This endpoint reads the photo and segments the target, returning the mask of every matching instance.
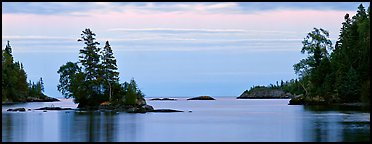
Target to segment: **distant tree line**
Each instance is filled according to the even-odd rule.
[[[60,67],[58,71],[57,71],[60,76],[59,83],[57,87],[60,92],[67,98],[73,97],[75,103],[79,103],[79,108],[86,107],[95,107],[104,102],[109,102],[127,105],[136,105],[138,99],[143,99],[144,95],[138,87],[134,79],[129,82],[119,83],[119,74],[115,58],[111,47],[108,40],[103,48],[98,47],[99,44],[95,39],[96,34],[89,29],[85,29],[82,33],[79,42],[84,42],[85,46],[80,50],[79,61],[77,62],[68,62]]]
[[[43,94],[44,90],[44,84],[42,78],[37,82],[36,83],[32,82],[31,81],[27,82],[27,75],[24,69],[23,64],[18,61],[14,63],[14,59],[12,53],[12,49],[10,45],[9,41],[7,41],[7,44],[4,50],[2,50],[2,102],[23,102],[27,101],[28,98],[43,98],[47,96]]]

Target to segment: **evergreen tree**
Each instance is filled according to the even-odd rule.
[[[42,78],[40,78],[39,81],[41,88],[41,92],[44,92],[44,83]]]
[[[348,13],[344,17],[338,40],[335,45],[335,49],[331,53],[329,57],[326,51],[327,47],[331,48],[331,44],[328,38],[328,32],[316,30],[308,34],[308,35],[303,42],[304,46],[301,51],[303,54],[306,50],[310,54],[308,58],[302,59],[299,63],[294,65],[295,72],[301,77],[299,83],[304,87],[305,95],[314,96],[320,96],[318,100],[323,99],[328,103],[337,102],[356,102],[363,101],[369,104],[370,98],[369,89],[370,85],[370,72],[369,68],[370,64],[370,18],[369,16],[370,8],[366,11],[363,5],[360,4],[357,11],[357,14],[351,17]]]
[[[79,60],[83,67],[86,74],[86,78],[88,81],[92,80],[96,80],[98,75],[97,72],[99,69],[100,56],[99,54],[100,48],[96,46],[100,44],[94,40],[97,38],[95,38],[96,34],[94,33],[89,29],[85,29],[85,31],[82,31],[82,35],[81,39],[78,39],[78,41],[84,41],[84,43],[86,46],[82,49],[80,51]]]
[[[101,52],[102,58],[102,62],[101,67],[102,65],[102,70],[101,70],[104,83],[106,83],[106,85],[104,85],[104,87],[107,92],[104,92],[109,94],[109,98],[111,101],[112,95],[112,85],[113,87],[114,83],[118,83],[119,79],[119,72],[117,72],[117,66],[115,56],[114,58],[113,54],[109,41],[106,41],[105,45],[102,51]]]
[[[23,68],[23,66],[21,63],[18,75],[18,79],[17,86],[19,90],[18,91],[18,92],[23,99],[27,97],[29,92],[28,90],[27,75]]]
[[[365,85],[369,83],[370,79],[369,73],[370,59],[370,26],[369,9],[367,13],[361,3],[358,8],[356,15],[350,18],[349,14],[345,14],[345,22],[343,22],[338,41],[336,43],[336,48],[332,54],[331,61],[332,67],[335,73],[335,94],[343,101],[358,101],[362,98],[368,101],[369,97],[369,89],[367,90]]]
[[[85,29],[81,34],[82,38],[77,40],[79,41],[83,41],[86,46],[82,49],[80,51],[79,60],[83,67],[85,79],[85,83],[88,89],[86,93],[88,100],[93,100],[88,104],[91,105],[96,105],[102,101],[105,101],[105,98],[103,98],[103,91],[99,71],[100,73],[100,56],[99,54],[100,48],[96,46],[100,44],[94,40],[97,38],[95,38],[96,34],[94,33],[89,29]]]
[[[130,105],[135,105],[137,102],[137,100],[144,97],[143,93],[138,89],[136,81],[132,78],[130,81],[130,83],[125,82],[123,85],[123,87],[125,95],[125,100],[124,98],[125,104]]]
[[[5,48],[6,55],[7,54],[11,56],[12,56],[12,51],[11,47],[9,43],[10,42],[8,39],[7,44]],[[13,61],[12,60],[12,62],[13,62]]]
[[[57,72],[60,76],[59,83],[57,87],[60,92],[67,98],[73,97],[75,103],[79,103],[78,108],[93,106],[95,108],[103,102],[109,101],[116,104],[120,104],[136,106],[137,104],[137,99],[141,99],[141,103],[142,103],[144,95],[137,87],[136,83],[133,78],[129,83],[125,82],[122,84],[119,83],[119,74],[115,58],[110,45],[107,40],[102,51],[96,46],[100,44],[95,41],[95,34],[89,29],[85,29],[81,35],[83,36],[77,41],[84,41],[85,47],[80,50],[79,61],[78,63],[68,62],[64,65],[61,66]],[[78,64],[82,64],[81,68]]]

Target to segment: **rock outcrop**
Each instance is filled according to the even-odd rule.
[[[68,108],[54,107],[41,107],[43,108],[34,109],[37,110],[72,110],[72,108]]]
[[[154,100],[159,101],[173,101],[177,99],[169,98],[153,98],[149,100],[156,101]]]
[[[188,100],[215,100],[215,99],[209,96],[197,96],[199,97],[195,97],[187,99]]]
[[[237,99],[288,99],[293,97],[293,95],[289,93],[287,93],[282,90],[278,89],[274,89],[262,87],[258,88],[254,88],[248,91],[247,90],[242,93]]]
[[[9,109],[6,111],[16,111],[25,112],[27,110],[24,108],[15,108],[13,109]]]
[[[127,105],[115,103],[107,102],[101,103],[98,108],[100,110],[108,110],[119,111],[131,113],[144,113],[149,112],[155,109],[150,105],[147,105],[145,100],[144,98],[140,98],[139,100],[138,98],[135,105]]]
[[[299,96],[294,97],[290,100],[288,105],[304,105],[305,103],[305,97],[303,95],[299,95]]]

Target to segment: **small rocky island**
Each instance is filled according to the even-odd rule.
[[[266,87],[262,87],[259,86],[252,88],[248,91],[249,90],[245,90],[237,99],[286,99],[293,98],[293,95],[289,93],[282,91],[284,90],[278,89],[274,89]]]
[[[134,105],[125,104],[113,102],[104,102],[99,105],[98,109],[101,110],[110,110],[126,112],[131,113],[145,113],[153,110],[155,109],[151,106],[146,104],[146,100],[142,97],[137,97],[137,98]],[[81,108],[80,108],[80,110],[85,110]]]
[[[197,96],[199,97],[195,97],[187,99],[188,100],[216,100],[212,97],[208,96]]]
[[[178,99],[168,98],[153,98],[149,100],[156,101],[173,101]]]
[[[184,111],[169,109],[155,109],[150,105],[147,104],[145,99],[142,97],[137,97],[136,104],[134,105],[124,105],[119,103],[115,103],[107,102],[101,103],[98,109],[101,110],[107,110],[123,112],[132,113],[138,113],[157,112],[182,112]]]

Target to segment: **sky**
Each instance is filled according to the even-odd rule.
[[[35,82],[43,77],[46,95],[59,98],[64,96],[57,90],[59,76],[57,72],[60,66],[69,61],[78,62],[79,49],[83,48],[85,44],[77,42],[83,30],[89,27],[96,35],[97,40],[102,48],[105,41],[109,41],[117,61],[121,83],[134,78],[146,97],[189,97],[202,95],[217,96],[228,96],[237,97],[245,90],[253,86],[274,84],[278,81],[284,81],[297,78],[292,66],[308,55],[301,53],[302,41],[313,28],[322,28],[329,31],[333,46],[337,39],[345,14],[355,15],[357,8],[361,2],[140,2],[23,2],[2,2],[2,49],[4,49],[8,39],[12,47],[14,59],[23,63],[28,79]],[[369,2],[363,2],[364,7],[369,7]]]

